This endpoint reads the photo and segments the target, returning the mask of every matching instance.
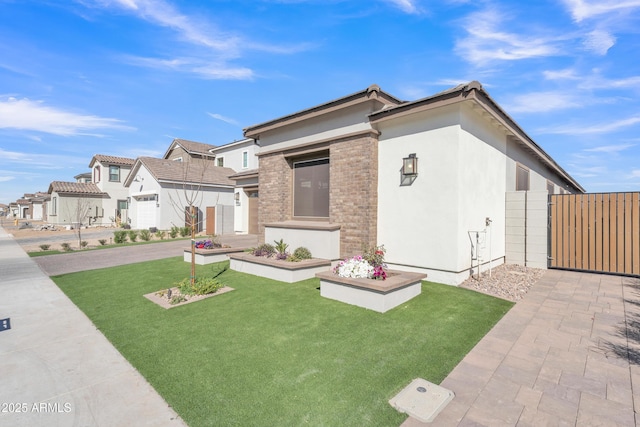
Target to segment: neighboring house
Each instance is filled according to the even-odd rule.
[[[233,233],[233,225],[234,181],[227,178],[235,172],[229,168],[215,166],[210,160],[202,161],[179,161],[146,157],[139,157],[135,162],[128,179],[123,183],[129,192],[131,227],[137,229],[155,228],[166,230],[174,226],[182,227],[186,225],[186,210],[191,200],[197,208],[201,230],[209,234]]]
[[[16,203],[18,207],[18,218],[25,219],[31,219],[30,202],[28,198],[22,198],[17,200]]]
[[[108,195],[102,199],[101,209],[99,215],[93,223],[95,225],[101,225],[108,226],[113,224],[126,223],[130,223],[131,219],[128,213],[128,208],[127,199],[129,190],[124,186],[124,182],[128,177],[135,160],[130,158],[96,154],[91,160],[89,167],[92,172],[92,183],[96,185],[99,191]]]
[[[92,173],[90,172],[85,172],[74,176],[74,179],[79,183],[91,183],[92,181]]]
[[[165,159],[185,162],[189,162],[195,160],[209,160],[213,161],[215,159],[215,155],[211,155],[210,150],[215,148],[215,146],[209,144],[198,142],[181,139],[174,139],[163,157]]]
[[[235,173],[230,177],[235,181],[234,200],[234,232],[238,234],[257,233],[258,225],[257,221],[258,195],[258,159],[256,155],[256,145],[254,139],[244,139],[219,146],[215,146],[198,142],[179,139],[174,139],[163,157],[164,159],[188,162],[197,159],[211,160],[216,167],[224,167],[232,169]]]
[[[230,168],[237,172],[229,177],[235,181],[234,200],[234,231],[238,234],[257,234],[258,230],[258,159],[256,155],[257,145],[253,139],[243,139],[210,149],[210,153],[215,154],[215,166]]]
[[[0,215],[1,217],[5,217],[8,216],[9,212],[9,205],[3,204],[0,203]]]
[[[93,183],[84,183],[53,181],[50,185],[48,191],[50,199],[47,204],[47,221],[52,224],[63,226],[71,226],[76,227],[80,224],[87,226],[97,225],[102,223],[103,213],[103,201],[110,196],[99,189],[97,185]]]
[[[49,194],[44,192],[37,192],[36,194],[29,198],[30,205],[29,208],[31,215],[31,219],[36,220],[47,220],[46,213],[46,204],[49,199]]]
[[[259,240],[270,242],[282,238],[292,247],[307,246],[315,256],[334,260],[359,253],[364,246],[385,244],[388,266],[405,270],[426,272],[433,281],[459,285],[473,270],[474,232],[490,230],[483,269],[503,263],[505,259],[506,213],[506,193],[518,191],[583,192],[582,187],[527,135],[497,104],[478,82],[471,82],[417,101],[403,102],[374,85],[364,90],[312,108],[246,128],[244,134],[259,144]]]

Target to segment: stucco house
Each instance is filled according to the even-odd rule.
[[[474,232],[481,230],[486,235],[486,253],[480,268],[485,269],[505,262],[507,225],[507,194],[513,192],[584,192],[583,188],[520,128],[510,116],[494,101],[479,83],[474,81],[416,101],[402,101],[373,85],[366,89],[326,103],[246,128],[243,133],[258,145],[260,191],[258,229],[260,240],[269,242],[283,238],[291,247],[306,246],[318,257],[334,260],[360,253],[363,246],[384,245],[387,251],[386,260],[391,268],[428,273],[430,280],[457,285],[468,277],[474,266]]]
[[[197,160],[208,160],[213,161],[216,155],[212,155],[208,150],[215,149],[214,145],[177,138],[173,140],[162,158],[164,159],[183,162],[185,163]]]
[[[95,154],[91,160],[89,166],[92,172],[92,178],[91,182],[97,186],[100,191],[106,194],[102,201],[100,214],[94,224],[107,226],[116,223],[130,223],[127,200],[128,194],[128,190],[124,185],[134,163],[135,159],[99,154]]]
[[[87,226],[101,224],[103,217],[102,200],[108,196],[108,194],[100,190],[96,184],[92,183],[54,181],[49,184],[48,192],[50,199],[47,203],[47,222],[57,225],[63,226],[76,227],[80,224]]]
[[[227,178],[235,172],[229,168],[215,166],[210,160],[190,161],[180,161],[147,157],[140,157],[135,160],[131,173],[124,183],[128,191],[129,211],[132,229],[144,229],[154,227],[165,230],[175,226],[182,227],[186,225],[185,216],[187,207],[191,204],[197,206],[200,226],[199,231],[204,231],[208,234],[218,234],[233,233],[233,213],[234,181]]]
[[[234,233],[239,234],[257,234],[258,226],[258,169],[258,159],[256,155],[257,146],[253,139],[243,139],[222,145],[209,150],[215,157],[215,165],[232,169],[236,172],[229,177],[235,182],[234,197]]]

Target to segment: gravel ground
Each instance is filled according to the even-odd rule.
[[[479,280],[472,276],[459,286],[508,300],[516,302],[524,297],[533,284],[535,284],[544,274],[546,270],[527,267],[516,265],[508,265],[504,264],[492,269],[491,273],[487,272],[481,273]]]

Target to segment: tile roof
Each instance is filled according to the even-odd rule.
[[[182,139],[174,139],[173,142],[178,144],[182,147],[188,152],[192,153],[196,153],[209,154],[210,149],[216,148],[216,146],[204,143],[193,141],[186,140]]]
[[[57,193],[78,194],[97,195],[101,195],[108,194],[101,191],[96,184],[92,183],[65,182],[59,181],[53,181],[50,185],[48,193],[57,192]]]
[[[234,186],[235,182],[228,178],[236,172],[231,168],[215,166],[212,161],[204,162],[184,162],[148,157],[139,157],[138,161],[146,167],[156,180],[161,181],[196,183],[215,185]]]
[[[96,161],[106,164],[115,165],[132,166],[136,160],[134,159],[107,155],[97,154],[93,156],[93,157],[89,166],[91,168]]]

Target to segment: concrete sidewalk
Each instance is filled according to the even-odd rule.
[[[409,417],[402,427],[433,426],[609,426],[640,426],[640,298],[640,279],[616,276],[554,270],[549,270],[531,289],[475,347],[440,385],[455,392],[455,398],[431,424],[424,424]]]
[[[0,229],[0,342],[0,426],[184,426],[185,424],[147,382],[123,357],[94,326],[91,322],[40,269],[4,229]]]

